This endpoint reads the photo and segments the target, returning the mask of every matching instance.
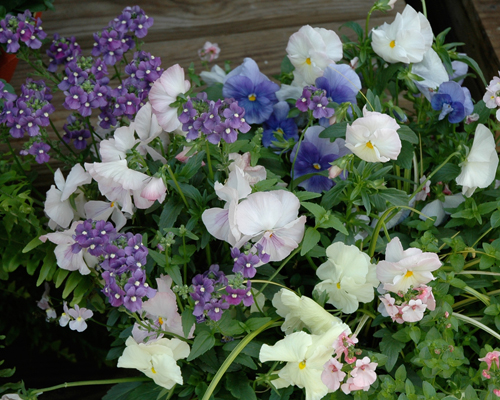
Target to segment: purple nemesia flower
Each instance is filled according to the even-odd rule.
[[[219,270],[219,265],[215,264],[212,264],[209,268],[203,275],[205,277],[213,280],[214,285],[217,284],[223,285],[227,285],[227,279],[224,273],[224,272]]]
[[[45,163],[49,161],[50,157],[47,153],[49,152],[51,148],[48,144],[41,142],[35,142],[33,144],[28,151],[28,153],[34,156],[35,156],[35,161],[40,164]]]
[[[279,90],[279,86],[275,83],[269,80],[265,75],[261,73],[255,61],[250,58],[245,58],[243,64],[229,73],[223,87],[223,96],[229,98],[233,98],[237,101],[239,105],[245,109],[245,119],[250,124],[257,123],[261,123],[268,119],[273,111],[273,105],[278,101],[275,94]]]
[[[69,321],[69,326],[71,330],[75,330],[79,332],[83,332],[87,328],[87,324],[85,321],[93,316],[93,312],[83,307],[80,308],[77,304],[74,308],[68,310],[68,314],[75,320]]]
[[[56,72],[58,65],[65,65],[73,60],[81,54],[81,50],[80,46],[76,42],[75,37],[66,38],[59,35],[60,34],[55,33],[51,44],[49,48],[46,52],[49,58],[50,62],[49,66],[47,68],[49,72]]]
[[[224,296],[225,301],[231,305],[239,305],[241,302],[246,296],[246,289],[234,288],[228,285],[225,289],[228,294]]]
[[[320,172],[329,169],[331,162],[351,152],[346,148],[344,139],[336,139],[333,143],[328,139],[319,138],[319,134],[324,128],[320,126],[313,126],[307,130],[298,152],[295,163],[294,177],[299,177],[308,174]],[[335,183],[326,176],[318,175],[310,178],[298,184],[308,191],[319,193],[330,189]],[[297,147],[297,144],[292,151],[290,157],[292,163],[294,159]]]
[[[194,308],[193,315],[197,317],[204,315],[205,306],[206,300],[205,302],[204,296],[198,293],[190,293],[191,298],[194,300]]]
[[[205,309],[207,312],[208,310],[207,315],[210,319],[214,321],[218,321],[221,319],[223,311],[229,308],[229,304],[222,299],[216,300],[218,299],[211,299],[210,302],[205,304]]]
[[[192,281],[193,287],[196,293],[203,297],[204,301],[210,301],[211,295],[214,290],[214,285],[213,280],[204,277],[200,274],[194,277]]]
[[[263,132],[262,143],[264,147],[268,147],[272,145],[272,141],[276,140],[275,132],[282,136],[286,140],[294,139],[294,141],[298,141],[298,128],[293,118],[288,118],[290,107],[288,103],[284,101],[281,101],[273,106],[273,112],[267,121],[264,122],[263,126],[264,130]]]
[[[447,115],[449,123],[459,123],[468,115],[472,113],[474,108],[472,102],[470,93],[468,89],[460,86],[457,82],[449,81],[441,84],[437,93],[432,96],[431,101],[432,108],[437,111],[441,111],[439,116],[439,120],[444,119]]]
[[[248,307],[254,304],[254,298],[251,291],[251,282],[247,280],[247,284],[246,293],[242,300],[245,307]]]
[[[251,254],[246,254],[242,253],[234,263],[233,272],[238,273],[242,273],[245,278],[252,278],[256,275],[256,270],[255,266],[259,264],[261,260],[257,255]]]

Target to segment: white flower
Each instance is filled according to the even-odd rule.
[[[402,308],[402,319],[406,322],[416,322],[421,320],[428,305],[422,303],[421,299],[415,300],[411,299],[408,304]]]
[[[462,194],[467,197],[471,196],[477,188],[486,188],[492,183],[495,177],[499,160],[496,148],[495,140],[490,130],[484,124],[478,124],[475,133],[473,144],[465,161],[461,163],[462,170],[460,174],[456,179],[457,184],[463,186],[462,190]]]
[[[258,182],[266,179],[267,173],[265,167],[258,165],[254,167],[251,166],[251,157],[250,152],[247,152],[242,155],[235,153],[229,153],[229,160],[234,160],[228,167],[229,171],[232,172],[238,167],[243,171],[244,177],[251,186]]]
[[[359,302],[369,302],[373,300],[374,296],[374,289],[379,283],[376,277],[376,267],[370,263],[370,259],[368,255],[362,252],[355,246],[350,246],[346,245],[341,242],[336,242],[328,247],[326,251],[328,260],[317,269],[316,274],[323,281],[316,285],[314,289],[320,292],[326,291],[329,296],[327,302],[333,305],[344,313],[353,313],[359,308]]]
[[[325,396],[328,392],[328,388],[322,381],[321,376],[323,372],[323,366],[331,358],[333,351],[333,343],[343,331],[342,325],[332,326],[330,330],[321,335],[311,335],[304,332],[298,332],[288,335],[273,346],[269,346],[265,344],[261,347],[259,358],[261,362],[272,361],[280,361],[288,363],[278,372],[279,378],[271,382],[277,389],[293,385],[297,386],[300,388],[305,388],[306,394],[306,400],[319,400]]]
[[[156,80],[151,89],[149,94],[149,98],[153,111],[157,118],[159,124],[166,132],[172,132],[182,125],[177,116],[177,109],[169,106],[176,101],[179,94],[186,93],[190,88],[189,80],[185,80],[184,69],[177,64],[164,71],[160,78]]]
[[[406,293],[410,287],[416,288],[422,284],[426,284],[435,279],[432,272],[438,269],[442,265],[437,254],[428,252],[423,252],[419,249],[415,248],[411,248],[404,250],[398,237],[395,237],[387,244],[385,261],[380,261],[376,268],[377,277],[383,285],[383,289],[396,293],[401,292]]]
[[[438,90],[439,86],[444,82],[448,82],[449,77],[443,63],[437,53],[431,48],[425,53],[422,61],[413,65],[411,72],[424,79],[421,81],[414,81],[417,87],[429,101],[431,101],[432,93]]]
[[[235,215],[238,230],[243,236],[234,247],[239,247],[250,240],[262,245],[264,251],[270,255],[270,261],[281,261],[293,251],[303,239],[306,216],[297,217],[300,204],[299,200],[293,193],[282,190],[268,192],[258,192],[250,195],[236,207]]]
[[[462,194],[458,193],[458,194],[446,196],[444,202],[438,199],[435,200],[425,205],[421,212],[426,216],[431,217],[435,217],[434,226],[438,226],[444,221],[446,214],[450,214],[444,210],[449,209],[455,208],[459,205],[465,201],[465,199]],[[418,215],[421,220],[426,220],[427,218],[422,215]]]
[[[47,193],[47,197],[44,206],[44,210],[54,223],[64,228],[68,228],[72,220],[77,216],[83,216],[71,206],[70,197],[74,192],[79,193],[79,199],[74,201],[79,205],[82,205],[84,201],[83,193],[78,190],[78,186],[89,184],[92,180],[91,176],[86,172],[80,164],[75,164],[65,180],[59,168],[55,173],[54,178],[56,186],[52,185]],[[50,226],[55,228],[55,225],[49,223]]]
[[[222,68],[217,65],[214,65],[211,69],[211,71],[201,71],[200,76],[205,83],[209,86],[211,86],[215,84],[216,83],[221,83],[223,84],[227,78],[227,76],[225,72]]]
[[[323,75],[324,69],[330,64],[340,60],[343,56],[343,47],[339,37],[335,32],[321,28],[316,28],[306,25],[290,37],[286,50],[291,63],[293,64],[297,71],[300,75],[307,84],[313,84],[316,78]]]
[[[176,338],[170,339],[161,338],[157,340],[139,344],[130,336],[126,342],[126,347],[122,355],[118,360],[118,367],[125,368],[133,368],[137,369],[153,380],[156,384],[170,390],[176,384],[183,385],[183,380],[180,368],[175,361],[186,358],[189,354],[190,350],[188,344]]]
[[[386,162],[391,159],[396,160],[401,150],[402,145],[397,131],[400,127],[393,118],[387,115],[376,112],[367,111],[366,105],[363,110],[363,117],[356,119],[352,124],[347,126],[346,135],[346,147],[363,160],[370,162]]]
[[[90,269],[96,265],[98,261],[97,257],[93,256],[88,253],[87,249],[83,249],[79,252],[75,254],[72,250],[72,245],[76,243],[73,237],[77,225],[84,222],[82,221],[75,221],[67,231],[48,233],[39,237],[42,242],[48,240],[57,245],[54,251],[57,264],[60,268],[72,271],[78,270],[82,275],[86,275],[90,273]]]
[[[92,311],[85,308],[81,308],[76,304],[73,309],[68,309],[68,313],[74,320],[69,321],[69,326],[71,330],[75,330],[79,332],[83,332],[87,328],[87,324],[85,320],[90,318],[94,315]]]
[[[311,298],[304,296],[299,297],[290,290],[282,289],[274,295],[272,303],[276,310],[277,314],[285,318],[281,328],[288,336],[295,331],[299,331],[306,327],[312,334],[323,334],[335,325],[343,325],[346,330],[350,331],[349,327],[343,323],[339,318],[333,316]]]
[[[372,31],[372,47],[376,54],[383,58],[386,62],[391,63],[401,62],[406,63],[420,63],[423,59],[424,55],[432,45],[433,37],[432,29],[428,21],[423,14],[414,10],[411,6],[407,5],[402,14],[398,13],[393,23],[389,24],[385,23],[380,27]]]

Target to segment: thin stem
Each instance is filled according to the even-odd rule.
[[[358,324],[354,333],[354,336],[358,336],[358,335],[366,322],[370,319],[370,316],[368,314],[364,314],[361,318]]]
[[[282,263],[277,269],[273,275],[269,278],[269,282],[266,282],[262,288],[261,288],[257,294],[257,296],[264,291],[267,286],[279,273],[283,267],[287,264],[289,260],[299,252],[301,248],[301,245],[299,245]]]
[[[114,66],[114,70],[115,68],[116,75],[121,85],[122,84],[123,84],[121,77],[121,75],[116,66],[115,64]]]
[[[427,13],[426,2],[425,0],[421,0],[422,4],[423,14],[425,17],[426,19],[427,17]]]
[[[493,230],[493,227],[491,227],[477,239],[471,247],[474,248],[480,240],[490,232]]]
[[[57,129],[50,118],[49,117],[49,121],[52,128],[54,132],[66,148],[76,157],[77,155],[73,149],[63,140]]]
[[[43,393],[56,390],[61,389],[72,387],[82,386],[99,385],[105,385],[121,383],[132,382],[136,382],[151,381],[151,379],[146,377],[132,377],[130,378],[121,378],[102,380],[79,381],[75,382],[65,382],[65,383],[46,388],[38,389],[31,389],[30,391],[34,393]]]
[[[500,334],[485,325],[478,321],[474,319],[464,315],[454,312],[452,315],[458,319],[473,325],[479,328],[488,333],[494,337],[498,339],[500,339]]]
[[[184,259],[183,274],[183,280],[184,284],[187,284],[187,262],[185,256],[186,258],[186,246],[185,237],[184,235],[182,236],[183,244]]]
[[[175,185],[187,209],[188,208],[189,210],[189,205],[176,179],[170,166],[171,165],[166,164],[166,166],[167,170]]]
[[[209,176],[212,181],[213,181],[214,177],[214,174],[212,166],[211,157],[209,146],[209,142],[207,140],[206,142],[207,159],[207,163],[209,172]]]

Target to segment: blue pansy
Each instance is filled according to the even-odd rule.
[[[439,120],[444,119],[447,115],[449,123],[459,123],[468,115],[472,113],[474,108],[472,102],[470,93],[468,89],[460,86],[457,82],[449,81],[441,84],[437,93],[432,96],[431,103],[433,110],[440,111]]]
[[[320,172],[330,168],[330,163],[343,156],[351,152],[346,148],[344,139],[339,138],[332,142],[327,138],[319,138],[319,133],[325,129],[320,126],[314,126],[307,129],[297,155],[294,168],[294,178],[309,174]],[[330,189],[334,184],[333,180],[324,175],[316,175],[298,184],[308,191],[319,193]],[[290,159],[293,164],[297,146],[296,144],[290,156]]]
[[[268,147],[270,146],[272,141],[276,141],[276,137],[274,136],[274,132],[279,132],[285,140],[294,139],[292,140],[298,141],[298,128],[293,118],[287,118],[290,108],[289,104],[284,101],[276,103],[273,107],[273,112],[267,121],[264,122],[263,127],[264,128],[262,142],[263,146]]]
[[[273,111],[273,105],[278,101],[275,93],[279,90],[279,85],[269,80],[265,75],[261,73],[255,61],[250,58],[245,58],[243,64],[232,71],[228,74],[223,87],[223,95],[227,98],[233,98],[239,102],[237,103],[245,109],[245,118],[247,123],[251,124],[264,122],[269,118]]]
[[[315,86],[326,91],[326,94],[330,101],[340,104],[342,103],[349,102],[356,105],[356,96],[362,86],[359,76],[356,73],[349,65],[343,64],[330,64],[325,70],[323,76],[316,79]]]

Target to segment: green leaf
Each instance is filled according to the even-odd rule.
[[[203,354],[212,348],[215,344],[215,338],[211,332],[207,331],[201,331],[195,338],[192,346],[191,351],[186,361],[191,361],[195,359]]]
[[[305,233],[304,238],[302,242],[301,253],[300,251],[301,256],[302,256],[308,253],[319,241],[321,237],[321,235],[316,229],[312,227],[308,227]]]
[[[196,321],[196,317],[193,314],[192,310],[187,308],[182,312],[181,319],[182,317],[182,324],[184,336],[187,338],[192,328]]]
[[[233,396],[238,399],[249,400],[257,400],[254,390],[252,388],[248,379],[244,373],[240,373],[236,374],[226,374],[226,386]]]
[[[316,198],[321,197],[321,194],[319,193],[310,192],[306,191],[301,191],[297,192],[294,192],[294,193],[299,200],[301,202],[312,199]]]
[[[163,232],[164,229],[173,227],[180,213],[183,208],[183,203],[179,198],[172,196],[165,205],[162,212],[160,216],[159,227],[160,232]]]
[[[380,348],[383,354],[387,355],[388,359],[387,358],[387,363],[385,367],[388,372],[390,372],[396,363],[399,355],[399,352],[405,347],[405,343],[400,342],[394,339],[389,335],[385,335],[380,343]]]
[[[222,83],[216,83],[211,86],[207,87],[204,91],[207,95],[208,100],[211,100],[216,101],[224,98],[222,91],[223,86]]]
[[[281,73],[286,74],[288,74],[294,71],[295,69],[295,68],[287,56],[284,56],[284,57],[281,63]]]
[[[151,383],[143,383],[141,386],[134,389],[127,398],[127,400],[156,400],[162,388],[152,381]]]
[[[404,364],[403,364],[396,370],[395,375],[395,379],[401,381],[405,381],[407,376],[406,371]]]
[[[500,226],[500,211],[498,210],[491,215],[490,222],[492,228],[496,228]]]
[[[464,258],[462,254],[452,254],[449,258],[448,262],[449,261],[455,272],[459,272],[463,269],[465,262]]]
[[[395,164],[403,168],[407,169],[411,169],[412,167],[413,156],[414,150],[413,145],[407,141],[402,141],[402,147],[397,159],[395,162]]]
[[[350,21],[343,24],[339,27],[339,30],[345,27],[352,29],[357,35],[360,40],[363,38],[363,30],[361,26],[358,23]]]
[[[22,253],[26,253],[37,247],[43,243],[39,238],[40,237],[35,237],[23,248]]]
[[[321,219],[326,212],[326,210],[321,206],[315,203],[305,202],[301,203],[301,207],[302,206],[312,213],[316,219]]]
[[[56,288],[60,287],[62,283],[69,273],[71,271],[63,269],[60,268],[57,273],[56,279],[55,282],[55,286]]]
[[[320,132],[319,137],[322,138],[328,138],[332,139],[341,138],[345,138],[347,125],[348,123],[344,121],[345,122],[342,122],[331,125],[322,131]]]
[[[456,56],[455,60],[456,59],[465,63],[469,65],[478,75],[481,79],[485,87],[486,85],[487,87],[487,83],[485,78],[481,70],[481,69],[475,60],[464,54],[461,54],[457,53]]]
[[[422,384],[423,391],[425,398],[429,399],[434,397],[435,395],[436,397],[436,392],[432,385],[428,382],[427,381],[423,381]]]
[[[83,278],[83,276],[77,271],[73,271],[67,280],[66,283],[62,296],[63,298],[67,298],[69,294],[73,291]]]
[[[408,196],[406,192],[393,188],[386,188],[388,189],[378,191],[378,195],[388,202],[389,202],[391,206],[408,206]]]
[[[36,283],[37,286],[40,286],[48,277],[53,275],[53,274],[57,268],[57,265],[56,265],[54,252],[49,251],[44,258],[42,267],[40,271],[39,277]]]
[[[327,228],[332,228],[344,234],[344,235],[348,235],[348,232],[342,221],[332,214],[326,214],[323,218],[323,220],[319,226],[320,228],[329,229]]]
[[[112,387],[102,399],[103,400],[127,400],[128,394],[138,387],[142,385],[142,382],[127,382],[125,383],[121,383],[116,385]]]
[[[409,335],[415,344],[419,344],[418,343],[420,340],[421,334],[421,330],[417,326],[413,326],[410,328]]]
[[[156,263],[157,264],[163,268],[165,268],[166,264],[166,262],[165,255],[162,254],[153,250],[148,250],[148,254]]]
[[[432,179],[433,182],[449,182],[453,180],[460,174],[461,170],[461,169],[458,165],[447,163],[449,164],[445,164],[439,171],[438,170]]]
[[[246,321],[245,324],[250,330],[250,331],[254,331],[271,320],[271,318],[269,317],[263,317],[259,318],[251,318]]]

